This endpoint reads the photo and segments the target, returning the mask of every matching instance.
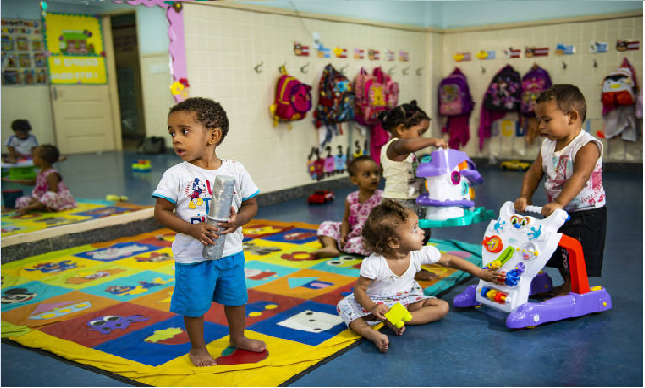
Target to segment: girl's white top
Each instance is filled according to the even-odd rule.
[[[360,276],[375,280],[368,286],[366,291],[368,295],[376,295],[391,296],[402,295],[406,292],[408,292],[415,286],[416,282],[414,278],[416,273],[420,271],[423,264],[430,264],[438,262],[441,257],[441,253],[435,246],[424,246],[421,250],[411,252],[410,265],[403,275],[398,276],[392,272],[384,256],[373,253],[362,261],[360,272]]]
[[[547,177],[545,182],[545,186],[549,203],[553,202],[561,192],[565,183],[570,179],[573,173],[576,154],[580,148],[590,142],[595,143],[598,148],[600,155],[589,179],[576,197],[572,199],[568,205],[564,207],[565,211],[570,212],[603,207],[606,203],[606,197],[602,182],[602,162],[603,146],[600,141],[584,130],[581,130],[579,135],[568,145],[559,151],[555,152],[556,141],[547,139],[543,141],[541,148],[542,164],[542,168]]]
[[[235,179],[233,199],[233,206],[237,213],[242,202],[257,195],[260,191],[242,164],[232,160],[223,160],[221,167],[216,170],[206,170],[187,162],[180,163],[167,170],[153,193],[153,197],[164,198],[175,205],[175,214],[185,221],[194,224],[206,221],[212,196],[212,187],[217,175],[228,175]],[[177,233],[172,248],[175,261],[179,263],[188,263],[204,261],[202,254],[203,244],[188,234]],[[242,244],[243,236],[241,227],[234,232],[227,235],[224,247],[223,258],[242,251]]]
[[[383,192],[383,198],[414,199],[418,197],[420,193],[420,180],[416,179],[413,163],[417,159],[413,152],[404,160],[400,162],[390,160],[387,156],[387,149],[393,141],[400,140],[397,138],[392,138],[387,144],[382,147],[380,160],[383,170],[383,176],[386,180],[385,188]]]

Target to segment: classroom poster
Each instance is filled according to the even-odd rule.
[[[43,20],[46,25],[46,48],[49,53],[48,64],[51,84],[106,84],[107,80],[102,33],[101,19],[92,15],[80,15],[47,13]]]
[[[40,21],[24,19],[7,19],[3,18],[1,21],[2,28],[1,32],[2,72],[2,85],[20,85],[43,84],[47,84],[47,77],[42,75],[42,70],[46,70],[46,62],[42,59],[45,55],[44,48],[42,43],[43,37]]]

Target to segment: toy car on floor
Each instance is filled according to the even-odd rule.
[[[501,169],[516,170],[524,171],[526,170],[530,167],[530,163],[524,162],[522,162],[518,160],[512,160],[508,161],[505,161],[500,164]]]
[[[589,287],[583,252],[579,241],[557,231],[569,217],[564,210],[558,209],[548,217],[542,219],[514,214],[514,203],[509,201],[503,205],[496,220],[492,220],[487,229],[482,244],[482,260],[485,268],[495,269],[505,274],[504,285],[487,282],[480,280],[478,284],[467,287],[465,291],[454,297],[453,305],[459,307],[478,306],[484,304],[499,310],[510,313],[506,321],[507,328],[516,329],[537,326],[547,322],[601,312],[611,309],[612,305],[611,297],[602,286]],[[543,302],[528,302],[528,296],[551,289],[551,281],[545,273],[540,272],[558,246],[568,251],[572,291],[567,295],[555,297]],[[525,211],[540,214],[542,208],[528,205]]]
[[[307,202],[310,204],[324,204],[332,202],[334,200],[334,196],[333,192],[326,190],[316,190],[314,193],[309,196]]]

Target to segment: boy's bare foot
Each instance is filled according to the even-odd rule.
[[[387,352],[389,345],[389,341],[388,336],[376,330],[371,330],[373,332],[367,333],[365,337],[371,341],[377,346],[378,350],[384,353]]]
[[[340,255],[340,251],[332,247],[326,247],[313,252],[313,256],[317,258],[317,259],[324,258],[334,258],[339,256]]]
[[[242,339],[234,341],[232,340],[229,341],[230,345],[236,348],[250,351],[255,352],[263,352],[267,348],[265,343],[260,340],[251,339],[246,337],[242,337]]]
[[[190,349],[189,356],[194,365],[198,367],[217,365],[216,361],[205,348],[201,349]]]
[[[438,275],[423,268],[418,272],[415,275],[415,280],[420,281],[429,281],[433,280],[438,277]]]

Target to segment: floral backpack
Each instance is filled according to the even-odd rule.
[[[530,117],[535,116],[535,105],[538,96],[552,86],[552,81],[547,71],[535,64],[522,78],[522,96],[520,108],[520,111],[522,115]]]
[[[521,93],[521,79],[519,74],[512,66],[508,65],[503,68],[494,76],[485,93],[483,105],[485,110],[492,111],[510,112],[520,110]]]
[[[312,109],[311,96],[311,86],[303,84],[294,77],[289,75],[283,66],[280,70],[281,74],[276,86],[275,103],[269,108],[273,115],[273,127],[277,126],[280,120],[289,121],[301,120],[305,118],[307,112]]]
[[[439,114],[443,116],[458,116],[470,113],[474,107],[474,103],[472,99],[467,81],[465,76],[457,66],[451,74],[440,82],[438,91],[439,95]]]

